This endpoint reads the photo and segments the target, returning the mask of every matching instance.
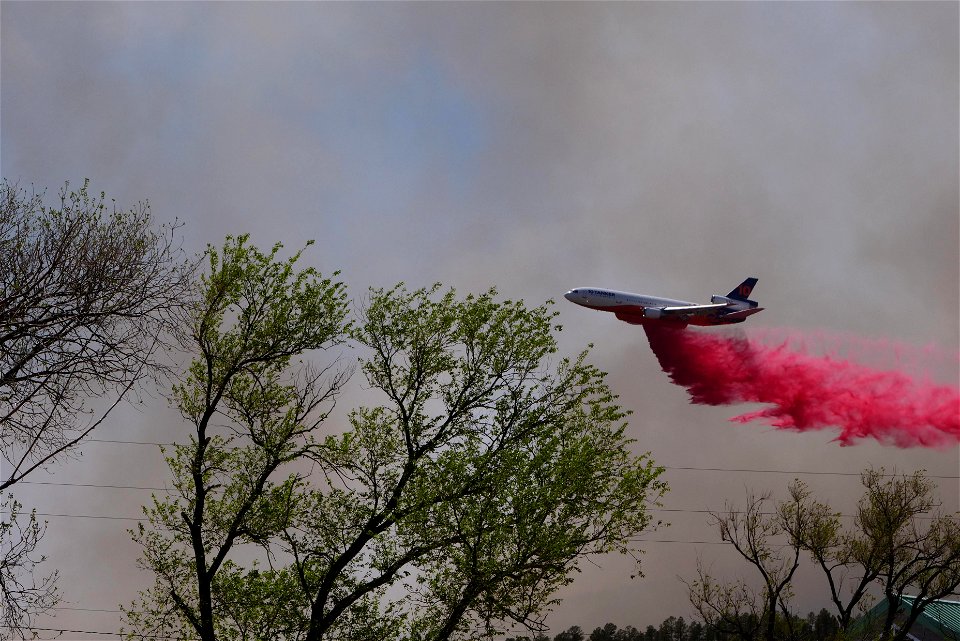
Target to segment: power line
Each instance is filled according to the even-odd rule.
[[[748,473],[784,474],[799,475],[820,475],[843,476],[853,476],[857,477],[862,476],[860,472],[807,471],[795,471],[772,469],[727,468],[717,468],[682,466],[662,466],[666,469],[691,471],[704,471]],[[928,478],[952,480],[960,479],[960,476],[928,475],[924,475]],[[897,474],[887,473],[882,476],[890,477],[901,476]]]
[[[37,481],[21,481],[22,484],[43,485],[78,487],[89,487],[94,488],[117,489],[142,490],[163,491],[172,492],[169,488],[145,486],[119,485],[109,484],[78,483],[66,482],[57,482],[49,481],[45,482]]]
[[[796,471],[773,469],[730,468],[684,466],[663,466],[669,470],[721,472],[726,473],[751,473],[805,475],[860,476],[860,472],[804,471]],[[20,481],[26,485],[41,485],[71,487],[85,487],[103,489],[111,489],[153,491],[172,493],[176,491],[165,487],[111,484],[81,483],[49,481]],[[53,518],[79,518],[113,520],[144,521],[142,518],[101,515],[38,513],[38,516]],[[175,445],[168,443],[106,439],[88,439],[94,442],[135,445],[166,446]],[[711,510],[651,508],[651,511],[666,512],[711,514],[719,512]],[[929,475],[928,478],[955,480],[960,478],[960,476]],[[851,518],[853,515],[841,514],[841,516]],[[884,476],[898,476],[895,474],[885,474]]]
[[[37,512],[36,515],[44,517],[57,518],[97,519],[106,520],[121,520],[141,522],[148,520],[144,517],[132,517],[101,515],[75,514],[58,514]],[[662,512],[712,514],[717,512],[705,510],[658,508],[650,508],[650,511]],[[649,542],[677,543],[717,543],[715,542],[667,540],[656,540],[650,539]],[[762,514],[771,515],[774,513],[763,513]],[[843,516],[851,516],[849,515],[840,515]]]
[[[747,514],[748,512],[741,510],[733,510],[727,509],[719,510],[697,509],[667,508],[646,508],[652,512],[692,513],[722,516],[728,514]],[[755,512],[760,516],[776,516],[778,512]],[[836,513],[840,518],[855,518],[858,516],[852,514]],[[914,518],[918,520],[935,520],[936,517],[915,516]]]
[[[129,636],[140,638],[155,639],[169,641],[199,641],[198,639],[179,637],[175,637],[147,634],[137,634],[114,632],[70,629],[25,626],[21,629],[35,631],[45,631],[56,632],[59,634],[69,633],[105,635],[122,637]],[[0,624],[0,627],[12,629],[11,626]]]
[[[631,542],[654,543],[681,544],[692,544],[715,545],[728,545],[728,542],[716,541],[700,541],[678,540],[652,539],[630,539]]]
[[[177,444],[175,443],[154,442],[144,441],[114,440],[115,439],[86,439],[82,442],[110,443],[115,444],[140,445],[161,446],[173,446]]]
[[[860,476],[860,473],[817,471],[800,471],[733,468],[721,468],[662,466],[668,470],[697,471],[726,472],[733,473],[756,473],[802,475]],[[72,482],[38,481],[19,481],[20,484],[46,485],[70,487],[85,487],[115,489],[145,490],[160,491],[172,491],[168,488],[159,487],[110,484],[76,483]],[[936,475],[926,475],[926,478],[946,480],[958,480],[960,476]],[[892,474],[884,474],[884,476],[892,477],[898,475]]]
[[[845,476],[859,477],[861,472],[847,472],[796,470],[741,468],[731,468],[684,466],[662,466],[666,469],[672,470],[747,473],[780,474]],[[134,445],[163,446],[175,446],[177,443],[167,442],[137,441],[113,439],[86,439],[86,442],[91,442]],[[960,476],[946,475],[925,475],[929,478],[952,480],[960,479]],[[882,476],[899,476],[892,473],[887,473]]]
[[[36,516],[55,518],[71,518],[113,520],[146,521],[146,517],[133,517],[106,515],[86,514],[70,514],[54,513],[36,512]],[[726,509],[720,510],[677,508],[646,508],[651,512],[683,513],[717,515],[729,514],[732,510]],[[846,518],[853,518],[857,515],[839,513],[838,516]],[[758,514],[764,516],[772,516],[777,513],[771,512],[759,512]],[[934,517],[928,517],[918,516],[914,518],[922,520],[933,520]],[[732,512],[738,514],[746,514],[741,510],[733,510]]]
[[[36,516],[55,518],[83,518],[90,519],[113,520],[118,520],[135,521],[140,522],[146,520],[145,518],[137,517],[138,518],[130,517],[102,515],[69,514],[60,514],[36,512]]]
[[[96,612],[117,613],[121,613],[123,610],[115,609],[87,608],[78,607],[60,606],[56,606],[49,609],[56,610],[78,611],[89,612]]]

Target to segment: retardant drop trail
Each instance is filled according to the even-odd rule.
[[[803,431],[833,428],[839,430],[838,441],[846,446],[867,437],[902,447],[920,446],[937,447],[950,446],[960,442],[960,393],[957,388],[917,380],[902,372],[881,370],[834,357],[813,355],[792,349],[786,343],[775,347],[762,344],[741,335],[721,335],[644,325],[649,342],[663,369],[675,383],[688,389],[693,403],[713,405],[728,405],[741,402],[766,403],[769,407],[732,418],[736,422],[764,421],[780,429]]]

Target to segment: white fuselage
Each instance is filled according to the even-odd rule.
[[[694,306],[697,304],[691,302],[665,298],[643,295],[621,291],[598,288],[583,287],[571,290],[564,295],[567,300],[582,306],[605,311],[617,311],[616,308],[641,309],[645,308]]]

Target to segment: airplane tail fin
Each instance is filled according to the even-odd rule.
[[[750,296],[754,287],[759,279],[751,277],[746,279],[729,293],[727,294],[727,298],[752,303],[755,307],[757,304],[753,301],[749,300],[749,296]]]

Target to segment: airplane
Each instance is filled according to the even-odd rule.
[[[699,304],[683,301],[592,287],[583,287],[570,290],[563,296],[569,301],[591,309],[613,312],[618,319],[631,324],[642,324],[651,322],[664,323],[682,327],[689,325],[710,326],[730,324],[743,322],[747,317],[763,310],[756,301],[748,299],[758,279],[750,277],[745,280],[725,296],[713,295],[710,304]]]

